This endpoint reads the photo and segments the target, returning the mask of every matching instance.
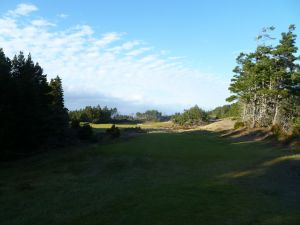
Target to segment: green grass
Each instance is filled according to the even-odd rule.
[[[118,140],[108,144],[96,145],[84,148],[57,150],[14,162],[4,163],[0,166],[0,225],[60,224],[85,225],[126,225],[143,224],[156,225],[168,224],[177,225],[193,224],[214,225],[227,225],[231,224],[242,225],[293,225],[300,224],[300,177],[299,156],[281,157],[287,154],[286,150],[274,147],[270,144],[254,143],[237,143],[207,132],[193,132],[189,133],[162,133],[145,134],[126,140]]]

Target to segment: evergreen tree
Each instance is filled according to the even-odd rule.
[[[0,133],[0,141],[1,157],[8,154],[17,155],[21,155],[30,153],[34,151],[38,148],[46,145],[50,143],[49,141],[60,136],[67,127],[68,119],[67,111],[64,107],[63,96],[63,92],[61,84],[61,80],[57,77],[51,81],[51,85],[48,84],[46,76],[38,63],[34,64],[29,53],[27,59],[22,52],[14,56],[13,60],[9,60],[4,54],[2,49],[0,49],[0,116],[1,120]]]
[[[19,126],[18,132],[16,132],[18,143],[20,145],[20,150],[28,151],[28,149],[37,147],[41,144],[45,142],[48,136],[50,123],[49,119],[51,114],[51,105],[50,88],[42,69],[38,64],[34,64],[29,54],[27,58],[25,58],[22,52],[12,60],[12,75],[15,80],[17,89],[17,101],[15,102],[17,117],[15,118]]]
[[[181,113],[177,113],[171,117],[173,122],[182,126],[182,125],[191,126],[196,125],[200,125],[208,121],[208,114],[202,109],[195,105],[196,106],[189,108],[191,109],[184,110],[184,112],[180,114]]]
[[[15,115],[14,104],[13,104],[16,100],[16,91],[15,84],[12,78],[11,73],[11,63],[10,59],[6,57],[2,49],[0,47],[0,125],[0,150],[1,148],[0,155],[8,148],[9,148],[13,145],[13,141],[11,137],[15,134],[13,132],[17,126],[14,120]]]
[[[255,52],[247,54],[241,53],[237,59],[238,66],[233,71],[235,74],[228,89],[234,94],[226,100],[231,101],[238,100],[243,107],[242,119],[249,127],[265,127],[277,125],[281,126],[286,131],[288,131],[291,119],[299,115],[300,80],[299,75],[299,66],[296,62],[299,57],[296,57],[297,48],[295,44],[296,36],[293,32],[296,26],[290,25],[288,33],[282,33],[280,43],[275,47],[266,45],[265,43],[258,45]],[[259,37],[266,37],[270,38],[270,34],[264,34]],[[272,28],[263,30],[266,32],[275,28]]]
[[[52,122],[51,125],[52,131],[51,131],[53,135],[54,136],[59,139],[64,138],[65,130],[67,129],[68,125],[69,118],[68,116],[68,112],[64,105],[64,97],[62,83],[61,79],[58,75],[56,78],[52,79],[51,80],[49,84],[49,85],[51,89],[50,94],[52,98],[51,109],[52,112],[51,117]]]

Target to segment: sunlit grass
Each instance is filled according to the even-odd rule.
[[[223,177],[232,178],[239,178],[247,176],[261,175],[262,174],[268,169],[272,166],[274,166],[277,164],[285,162],[292,160],[295,160],[300,161],[300,154],[292,154],[294,155],[289,155],[276,157],[270,160],[268,160],[258,165],[254,168],[248,169],[249,170],[231,172],[227,174],[223,175]]]
[[[149,122],[133,124],[115,124],[115,126],[122,129],[123,128],[132,128],[139,127],[143,129],[163,129],[163,128],[167,129],[172,127],[173,123],[168,121],[169,122]],[[90,124],[93,128],[98,129],[105,129],[109,128],[113,125],[112,123],[106,124],[92,124],[92,123]]]
[[[104,129],[111,128],[113,124],[109,123],[110,124],[91,124],[93,123],[90,124],[92,128],[99,129]],[[133,128],[139,126],[136,124],[115,124],[116,127],[121,128]]]

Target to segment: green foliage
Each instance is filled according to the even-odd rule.
[[[294,135],[300,135],[300,117],[298,117],[294,118],[291,122],[291,134]]]
[[[139,112],[136,113],[136,118],[137,120],[148,121],[161,121],[163,117],[161,112],[160,112],[156,110],[147,110],[147,111],[143,113]]]
[[[135,118],[133,116],[129,115],[122,115],[118,114],[113,117],[113,121],[117,123],[132,123],[136,122]]]
[[[68,126],[69,117],[68,115],[68,111],[64,106],[64,97],[63,92],[62,81],[59,76],[55,77],[57,78],[51,79],[49,86],[51,87],[51,91],[50,94],[52,98],[51,110],[52,112],[51,116],[52,124],[51,123],[52,131],[53,135],[55,135],[59,137],[63,137]],[[56,128],[61,128],[59,129]]]
[[[176,114],[172,116],[172,121],[177,124],[183,126],[187,126],[200,125],[208,121],[208,114],[202,109],[195,105],[194,107],[190,107],[192,108],[186,110],[182,113],[176,113]]]
[[[241,112],[240,111],[240,107],[239,103],[234,103],[230,105],[219,106],[221,107],[216,107],[216,108],[209,112],[209,114],[211,117],[220,118],[225,118],[232,117],[236,118],[240,117]]]
[[[100,123],[107,123],[111,122],[114,116],[117,115],[117,110],[116,108],[112,108],[110,109],[107,107],[101,108],[99,105],[95,107],[90,106],[86,106],[85,108],[77,110],[71,111],[69,112],[69,116],[71,120],[75,119],[80,121],[81,122]]]
[[[242,107],[241,117],[245,124],[251,127],[269,127],[273,125],[278,125],[288,132],[291,120],[300,115],[300,67],[297,61],[299,57],[295,55],[298,49],[296,45],[296,34],[294,34],[295,26],[291,25],[287,32],[282,33],[280,41],[276,46],[266,45],[266,41],[275,39],[270,36],[269,32],[274,30],[274,27],[264,28],[262,33],[257,40],[263,40],[263,43],[259,44],[254,52],[246,54],[241,52],[236,60],[238,65],[233,70],[234,74],[229,89],[233,95],[226,99],[230,102],[237,100]]]
[[[236,123],[235,121],[234,128],[235,129],[237,129],[245,127],[245,126],[244,122],[238,121]]]
[[[276,124],[271,127],[271,131],[275,136],[277,139],[278,140],[282,141],[287,138],[287,134],[281,126],[277,124]]]
[[[106,133],[110,135],[110,137],[115,138],[121,137],[120,136],[120,131],[118,127],[116,127],[113,123],[112,127],[106,130]]]

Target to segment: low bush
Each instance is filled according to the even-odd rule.
[[[120,137],[120,132],[119,128],[114,125],[112,125],[112,127],[106,130],[107,131],[105,132],[111,136],[109,137],[116,138]]]
[[[124,132],[131,132],[142,133],[145,131],[139,126],[135,126],[137,127],[125,128],[124,127]]]
[[[71,128],[76,129],[80,128],[80,121],[76,119],[72,119],[74,120],[71,120]]]
[[[245,126],[244,122],[238,121],[236,123],[235,121],[234,128],[235,129],[237,129],[245,127]]]
[[[79,139],[84,140],[91,140],[93,137],[93,131],[92,127],[88,124],[86,124],[81,127],[79,127],[78,131],[78,135]]]
[[[274,134],[277,139],[282,141],[286,139],[287,139],[288,135],[287,134],[280,125],[273,125],[271,128],[271,132]]]
[[[294,119],[293,120],[291,123],[291,135],[295,136],[299,136],[300,134],[300,117],[298,117]]]

